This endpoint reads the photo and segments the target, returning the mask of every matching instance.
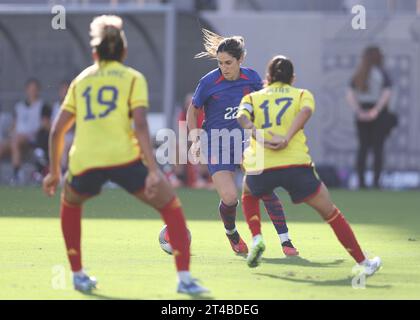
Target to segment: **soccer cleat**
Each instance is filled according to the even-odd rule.
[[[97,281],[95,277],[90,277],[86,274],[82,276],[74,275],[73,278],[74,289],[82,292],[89,292],[93,289],[96,289]]]
[[[283,253],[287,256],[298,256],[299,254],[298,250],[294,247],[290,239],[286,241],[285,241],[281,244],[282,246]]]
[[[248,248],[246,244],[240,236],[239,238],[239,242],[236,244],[228,237],[230,244],[234,252],[238,254],[247,254],[248,252]]]
[[[196,279],[192,279],[191,282],[187,283],[180,281],[178,283],[177,292],[180,293],[191,294],[195,294],[208,293],[209,291],[208,289],[198,284]]]
[[[370,276],[372,275],[381,268],[382,263],[380,258],[379,257],[375,257],[372,259],[367,259],[366,262],[360,264],[361,267],[364,268],[364,274],[368,275],[366,276]]]
[[[247,263],[250,268],[254,268],[258,266],[260,264],[262,255],[265,250],[265,245],[263,240],[261,236],[258,240],[254,241],[254,242],[248,255],[247,259]]]

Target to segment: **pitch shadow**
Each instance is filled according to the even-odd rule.
[[[268,258],[262,257],[262,263],[274,264],[287,265],[294,265],[306,267],[313,267],[320,268],[331,267],[336,266],[341,264],[346,260],[342,259],[337,259],[331,262],[313,262],[304,258],[297,256],[293,256],[295,257],[277,258]]]
[[[86,293],[80,292],[84,296],[99,300],[124,300],[129,301],[142,300],[144,299],[136,299],[130,298],[118,297],[110,296],[102,294],[95,292]]]
[[[258,275],[268,277],[274,279],[283,280],[296,283],[301,283],[310,284],[316,286],[352,286],[352,277],[347,277],[342,279],[328,280],[323,280],[317,279],[320,277],[316,277],[308,276],[303,279],[296,278],[293,276],[281,276],[272,274],[262,273],[255,273]],[[393,287],[390,285],[372,285],[368,283],[369,278],[367,278],[366,284],[366,288],[383,289],[389,289]]]

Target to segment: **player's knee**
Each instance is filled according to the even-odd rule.
[[[238,201],[237,193],[235,192],[230,191],[226,191],[221,193],[221,198],[224,204],[228,205],[229,206],[235,205]]]
[[[86,199],[86,198],[82,196],[77,194],[70,189],[69,186],[65,185],[65,186],[62,193],[62,200],[69,204],[69,205],[76,206],[81,206]]]

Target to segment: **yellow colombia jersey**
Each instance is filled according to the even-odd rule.
[[[115,61],[108,61],[95,64],[87,68],[72,81],[62,105],[63,109],[74,114],[76,118],[76,128],[74,141],[69,154],[69,170],[72,175],[78,175],[89,169],[117,166],[125,164],[140,158],[140,148],[135,137],[132,121],[129,115],[132,110],[138,107],[148,107],[148,98],[147,83],[143,75],[135,70]]]
[[[313,112],[315,108],[315,104],[313,96],[308,90],[296,88],[287,84],[276,82],[259,91],[254,92],[246,96],[242,99],[238,114],[238,117],[244,115],[253,122],[256,128],[264,130],[264,138],[270,140],[269,130],[277,134],[285,136],[297,115],[303,107],[309,107]],[[257,145],[255,139],[251,139],[250,146],[245,150],[243,164],[247,173],[273,168],[279,168],[302,164],[309,165],[312,161],[306,143],[306,138],[303,130],[299,130],[291,140],[286,148],[282,150],[273,150],[261,147],[260,143]]]

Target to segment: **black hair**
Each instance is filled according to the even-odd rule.
[[[117,16],[101,15],[103,16],[96,17],[92,22],[90,26],[90,34],[92,38],[91,45],[96,51],[100,60],[113,60],[122,61],[125,47],[127,47],[127,41],[122,27],[123,23],[121,18]]]
[[[280,82],[288,84],[291,84],[294,76],[294,68],[293,64],[290,59],[284,56],[279,55],[272,58],[269,63],[267,69],[267,79],[269,84],[276,82]]]
[[[116,60],[121,61],[123,56],[124,46],[123,40],[120,33],[120,30],[112,26],[106,26],[104,29],[104,37],[100,44],[96,48],[98,54],[101,60]]]

